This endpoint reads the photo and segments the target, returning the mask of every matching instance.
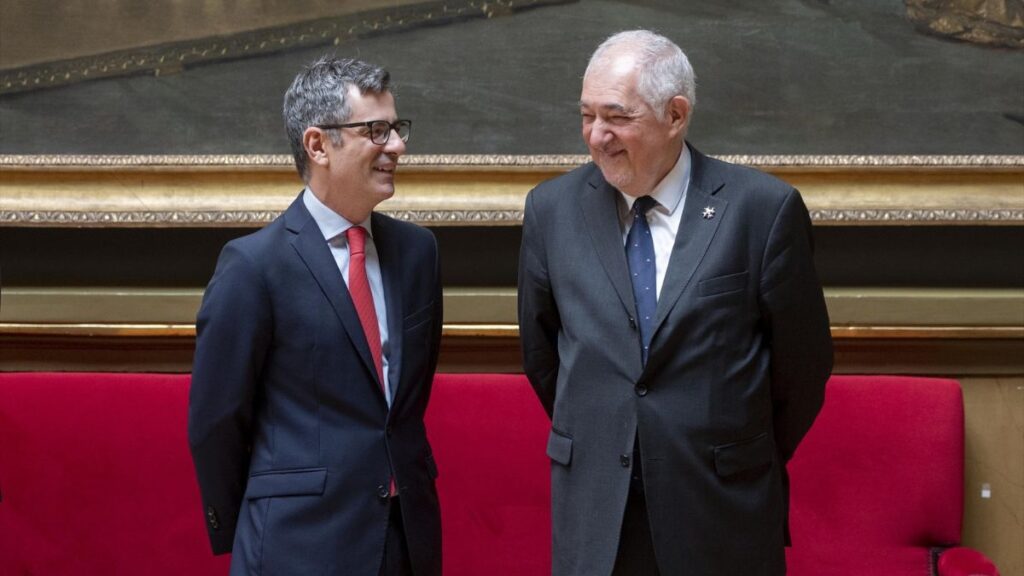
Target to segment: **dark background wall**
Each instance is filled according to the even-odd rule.
[[[210,279],[221,246],[232,238],[252,231],[247,229],[104,229],[0,228],[0,272],[4,286],[57,286],[202,287]],[[911,287],[1024,288],[1024,227],[1012,226],[821,227],[815,228],[816,262],[823,284],[830,287],[861,286]],[[444,283],[448,287],[515,286],[520,234],[519,227],[439,227],[433,229],[441,247]]]

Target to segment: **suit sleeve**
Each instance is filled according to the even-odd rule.
[[[807,210],[798,192],[793,189],[784,200],[770,232],[763,264],[763,273],[760,285],[761,303],[771,347],[771,384],[776,445],[784,462],[789,460],[823,405],[825,384],[833,366],[833,350],[828,316],[823,293],[814,268],[811,223]]]
[[[524,371],[549,417],[553,415],[559,362],[557,343],[561,322],[549,279],[543,233],[535,208],[534,191],[527,198],[524,213],[523,234],[520,253],[518,277],[518,316]]]
[[[434,276],[433,274],[434,285],[433,289],[434,295],[434,314],[432,330],[432,344],[428,361],[429,375],[432,379],[435,373],[438,361],[443,328],[443,282],[441,276],[441,271],[440,252],[437,245],[436,237],[431,234],[432,247],[434,256]]]
[[[197,318],[197,339],[189,401],[188,436],[203,503],[203,511],[213,552],[219,554],[230,552],[248,475],[255,389],[272,333],[270,304],[262,277],[251,260],[230,243],[221,254],[213,277],[205,293]]]

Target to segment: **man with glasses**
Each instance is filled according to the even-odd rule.
[[[439,349],[442,309],[436,241],[428,230],[373,212],[378,203],[394,195],[394,176],[411,129],[411,121],[398,118],[386,71],[365,62],[324,57],[299,72],[284,98],[284,119],[296,166],[307,187],[282,215],[260,231],[227,243],[199,308],[188,432],[213,553],[232,553],[231,574],[393,576],[440,576],[441,570],[439,506],[435,486],[437,473],[423,423]]]
[[[519,277],[519,316],[525,371],[553,422],[546,451],[551,459],[553,570],[555,576],[735,576],[784,574],[787,503],[785,465],[818,413],[833,360],[828,317],[812,258],[811,220],[797,190],[771,176],[702,155],[685,139],[695,103],[695,76],[683,51],[667,38],[647,31],[629,31],[612,36],[595,51],[583,79],[580,106],[582,134],[594,162],[538,186],[526,200]]]

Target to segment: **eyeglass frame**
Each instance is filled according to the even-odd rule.
[[[366,135],[371,141],[374,144],[383,146],[387,144],[390,139],[390,135],[393,131],[399,134],[399,138],[404,142],[407,142],[411,134],[411,129],[412,121],[408,119],[398,119],[392,123],[385,120],[375,120],[342,124],[315,125],[314,127],[321,129],[335,129],[361,127],[365,127],[369,129]],[[388,125],[388,129],[382,142],[375,141],[373,137],[373,124],[384,123]],[[403,139],[398,128],[404,123],[407,130],[405,137]]]

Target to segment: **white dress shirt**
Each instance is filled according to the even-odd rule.
[[[381,339],[382,363],[385,396],[389,407],[393,401],[389,379],[389,344],[386,306],[379,260],[373,236],[370,217],[359,223],[352,223],[332,210],[320,201],[307,186],[303,195],[303,202],[321,231],[347,286],[349,281],[348,270],[350,256],[346,232],[352,226],[361,224],[367,231],[365,250],[366,274],[371,291]]]
[[[656,291],[659,298],[675,242],[685,203],[691,173],[691,156],[688,148],[685,144],[674,167],[655,187],[650,194],[658,204],[647,212],[647,217],[655,250],[656,278]],[[619,192],[624,202],[620,204],[620,222],[623,228],[622,237],[624,246],[633,221],[631,210],[635,198]]]

